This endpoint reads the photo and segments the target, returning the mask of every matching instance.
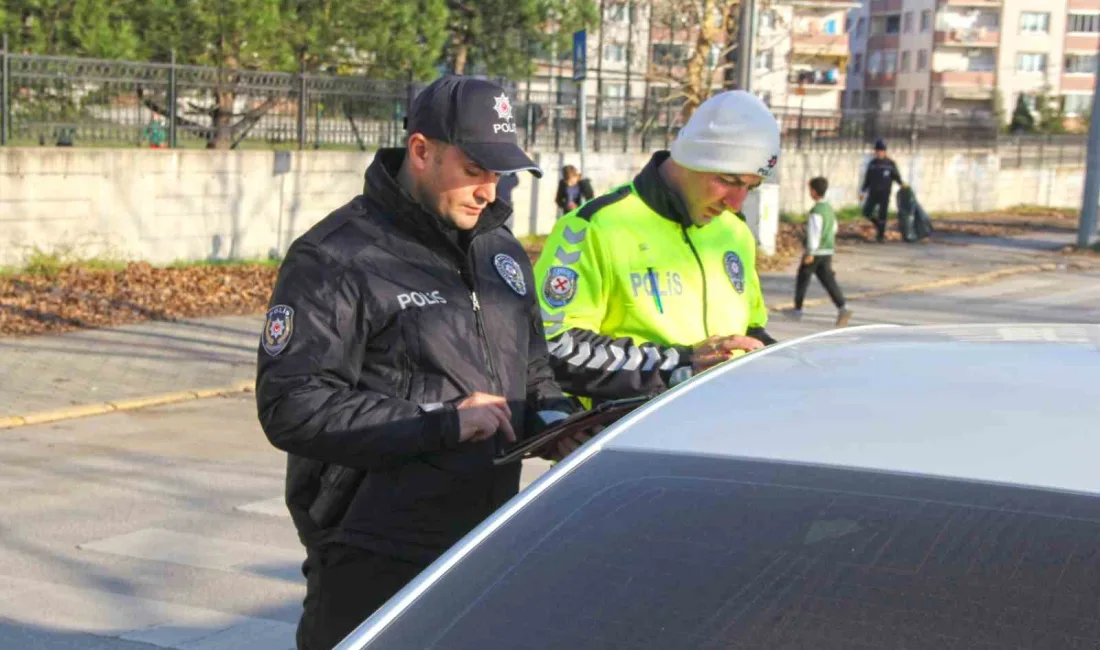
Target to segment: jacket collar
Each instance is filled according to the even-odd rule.
[[[639,196],[654,212],[667,219],[685,227],[691,227],[695,224],[691,219],[686,205],[679,192],[666,183],[659,173],[659,167],[666,160],[670,158],[670,151],[663,150],[655,153],[649,162],[635,178],[633,183],[635,190]],[[746,218],[742,211],[733,212],[741,221],[745,222]]]
[[[686,206],[678,191],[669,186],[661,176],[659,170],[660,165],[671,156],[669,151],[665,150],[654,153],[647,165],[636,176],[634,180],[634,188],[638,195],[649,208],[661,216],[685,227],[693,225]]]
[[[406,152],[405,148],[385,148],[378,151],[366,172],[364,194],[382,208],[382,216],[393,222],[395,226],[412,234],[431,246],[446,242],[452,251],[464,257],[466,253],[457,246],[456,229],[424,208],[396,180]],[[513,210],[503,201],[495,201],[485,208],[470,236],[470,241],[481,234],[503,226]]]

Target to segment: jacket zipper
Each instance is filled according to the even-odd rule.
[[[708,311],[707,304],[708,295],[706,274],[702,262],[694,245],[689,237],[685,226],[681,226],[684,240],[688,245],[694,256],[698,266],[702,280],[704,296],[703,297],[703,317],[702,321],[704,325],[705,338],[710,338],[709,329],[707,318]]]
[[[472,305],[476,320],[478,337],[481,348],[485,361],[486,367],[490,380],[493,392],[499,392],[498,384],[498,380],[489,346],[481,308],[472,274],[467,276],[467,283],[470,290],[470,294]]]

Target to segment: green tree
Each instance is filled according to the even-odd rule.
[[[1065,133],[1064,118],[1061,102],[1055,97],[1051,97],[1051,89],[1050,85],[1045,85],[1040,92],[1036,100],[1039,117],[1038,124],[1038,130],[1043,133],[1053,134]]]
[[[444,56],[444,67],[457,74],[467,74],[472,67],[488,75],[519,77],[527,75],[532,65],[532,51],[569,50],[573,32],[583,28],[596,28],[599,24],[597,5],[591,0],[446,0],[449,16]]]
[[[129,0],[5,0],[1,13],[6,13],[6,19],[0,19],[0,24],[9,35],[9,46],[12,50],[38,54],[100,58],[132,58],[139,52],[140,40],[137,29],[128,12]]]
[[[1009,129],[1011,133],[1030,133],[1035,131],[1035,122],[1034,117],[1027,105],[1024,95],[1020,94],[1018,97],[1012,119]]]

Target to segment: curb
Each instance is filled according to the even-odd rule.
[[[228,387],[175,392],[145,397],[124,399],[98,403],[77,405],[60,409],[44,411],[17,416],[0,417],[0,430],[30,425],[49,423],[78,418],[118,412],[122,412],[207,398],[252,392],[254,385],[253,381],[235,383]]]
[[[910,285],[906,285],[879,290],[865,292],[846,296],[847,301],[866,299],[898,294],[922,291],[966,284],[977,284],[994,281],[1006,277],[1027,273],[1045,272],[1054,271],[1067,264],[1049,263],[1009,267],[990,272],[968,276],[960,276]],[[825,304],[831,304],[831,300],[827,297],[804,300],[803,307]],[[793,301],[769,307],[770,313],[794,308]]]

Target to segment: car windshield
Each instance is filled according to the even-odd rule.
[[[1099,648],[1100,639],[1100,500],[1088,496],[931,478],[729,459],[603,450],[551,488],[491,536],[395,619],[368,647],[454,650],[592,648],[608,649],[957,648]]]

